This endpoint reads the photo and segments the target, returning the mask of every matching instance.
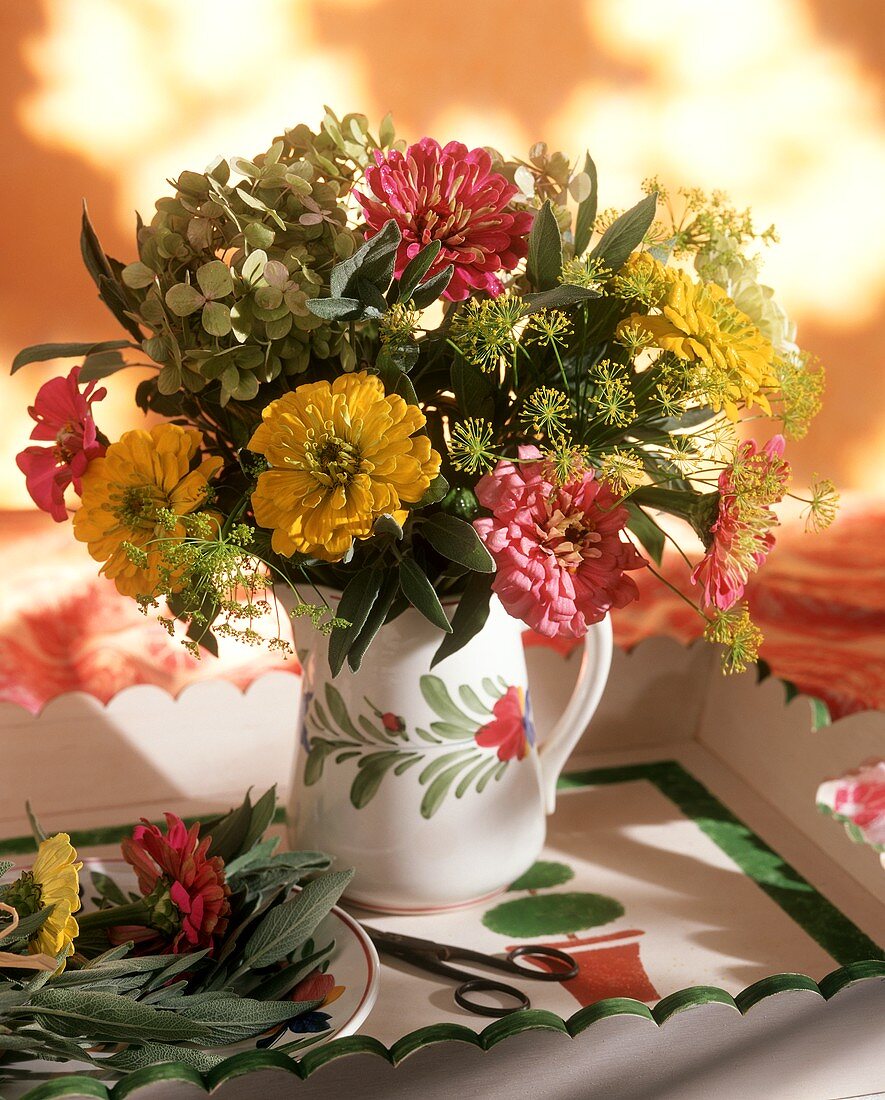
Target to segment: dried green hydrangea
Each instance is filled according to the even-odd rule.
[[[306,302],[320,295],[333,265],[351,255],[362,239],[348,224],[348,200],[353,181],[375,148],[393,141],[392,127],[386,122],[377,141],[370,135],[364,116],[346,116],[341,122],[328,112],[318,135],[301,125],[274,141],[269,150],[251,159],[218,160],[206,173],[184,171],[174,183],[175,193],[158,200],[152,221],[138,229],[139,261],[126,266],[121,277],[137,301],[138,322],[153,333],[143,344],[146,354],[161,366],[157,384],[160,393],[197,392],[218,380],[222,402],[252,400],[262,383],[306,370],[312,359],[337,359],[345,371],[355,368],[356,356],[343,329],[310,313]]]

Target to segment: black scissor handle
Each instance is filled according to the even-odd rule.
[[[579,968],[570,955],[556,948],[539,945],[524,945],[511,949],[506,958],[515,965],[528,979],[544,981],[565,981],[573,978],[578,975]],[[530,958],[542,963],[557,965],[548,971],[544,970],[529,969],[516,963],[517,958]]]
[[[522,991],[513,986],[489,979],[479,978],[465,981],[454,990],[454,999],[459,1006],[473,1013],[493,1017],[503,1017],[520,1010],[530,1008],[530,1000]],[[509,1007],[498,1007],[469,999],[468,993],[498,993],[511,998],[517,1003]]]

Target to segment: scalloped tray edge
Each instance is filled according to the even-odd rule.
[[[644,1003],[628,998],[610,998],[579,1010],[566,1021],[551,1011],[527,1009],[495,1021],[478,1033],[460,1024],[447,1023],[431,1024],[405,1035],[388,1048],[377,1039],[359,1035],[337,1038],[297,1060],[276,1051],[248,1051],[232,1056],[204,1074],[182,1062],[166,1062],[137,1070],[110,1087],[91,1076],[77,1075],[40,1084],[23,1095],[22,1100],[54,1100],[68,1096],[87,1096],[102,1100],[124,1100],[137,1090],[156,1083],[176,1081],[196,1086],[210,1093],[226,1082],[257,1070],[278,1069],[305,1080],[328,1064],[348,1056],[366,1054],[379,1057],[395,1067],[416,1052],[442,1042],[466,1042],[486,1052],[503,1041],[527,1031],[554,1030],[575,1038],[606,1018],[636,1016],[660,1028],[677,1015],[715,1002],[743,1014],[771,997],[795,991],[810,992],[828,1001],[849,987],[868,981],[885,980],[885,961],[855,961],[828,974],[818,982],[803,974],[783,973],[761,979],[734,996],[717,987],[705,986],[688,987],[664,998],[651,1009]]]

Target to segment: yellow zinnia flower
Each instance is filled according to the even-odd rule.
[[[440,458],[425,434],[414,436],[426,423],[423,412],[396,395],[386,395],[380,379],[363,371],[337,377],[331,384],[325,381],[305,384],[268,405],[248,447],[265,457],[271,469],[260,474],[252,500],[257,524],[273,530],[272,548],[286,557],[296,552],[327,561],[341,560],[356,538],[369,537],[375,520],[384,513],[397,515],[403,503],[418,502],[439,470]]]
[[[46,909],[50,910],[42,925],[31,937],[28,943],[29,953],[46,955],[54,959],[63,954],[66,959],[74,950],[74,941],[79,932],[78,924],[73,915],[80,907],[78,871],[83,867],[67,833],[60,833],[41,841],[32,869],[22,873],[3,895],[4,902],[14,908],[21,919]],[[64,969],[65,963],[63,959],[59,970]]]
[[[721,287],[713,283],[695,283],[685,271],[664,267],[645,253],[631,261],[633,265],[653,264],[661,280],[661,290],[656,302],[660,312],[651,315],[633,314],[621,323],[619,330],[636,327],[650,339],[651,344],[694,365],[692,384],[717,412],[722,408],[730,419],[737,420],[739,401],[750,407],[755,403],[769,415],[771,411],[766,393],[778,390],[778,382],[774,372],[776,355],[772,347],[749,317],[738,308]]]
[[[120,440],[109,447],[104,457],[92,460],[82,479],[82,506],[73,518],[75,538],[86,543],[93,559],[106,562],[101,572],[112,578],[122,595],[151,596],[159,585],[164,545],[186,536],[186,526],[179,518],[194,511],[207,501],[210,479],[223,464],[220,458],[206,458],[197,470],[190,471],[191,463],[203,440],[199,430],[164,423],[149,430],[135,430],[124,433]],[[128,542],[145,553],[141,563],[132,562],[123,545]]]

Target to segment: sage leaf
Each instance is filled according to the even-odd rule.
[[[629,256],[642,241],[654,218],[657,201],[657,193],[647,196],[616,220],[605,232],[591,253],[591,258],[601,260],[607,270],[614,274],[618,272]]]
[[[399,565],[399,577],[401,590],[411,604],[431,623],[447,633],[452,633],[452,628],[433,586],[414,558],[404,556]]]
[[[328,659],[333,678],[340,671],[351,647],[362,629],[377,598],[384,579],[382,570],[362,570],[354,575],[344,589],[338,608],[338,617],[347,620],[350,626],[334,628],[329,639]]]
[[[452,633],[446,636],[435,653],[431,663],[431,668],[466,645],[484,627],[489,615],[491,592],[491,579],[489,575],[474,573],[470,578],[451,620]]]
[[[579,203],[576,217],[574,235],[574,255],[579,258],[584,252],[589,244],[597,213],[598,194],[597,169],[588,151],[585,156],[584,173],[590,178],[590,194]]]
[[[563,255],[560,229],[551,203],[548,198],[535,216],[529,237],[526,273],[529,280],[536,289],[542,291],[551,289],[557,285],[562,269]]]
[[[15,373],[24,366],[34,362],[40,362],[60,358],[79,358],[102,352],[138,346],[127,340],[114,340],[110,341],[81,343],[48,343],[29,346],[18,353],[13,360],[10,373]]]
[[[301,892],[270,911],[250,937],[244,952],[250,970],[272,965],[288,957],[310,937],[341,895],[353,876],[353,870],[327,873],[305,885]]]
[[[495,563],[479,536],[471,524],[447,513],[436,513],[424,521],[419,529],[421,536],[442,556],[476,572],[491,573],[495,572]]]

